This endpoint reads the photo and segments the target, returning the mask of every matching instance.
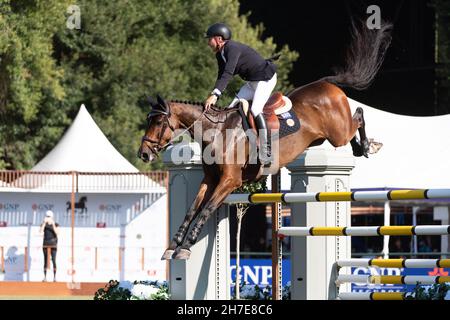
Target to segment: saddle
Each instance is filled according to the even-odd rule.
[[[262,112],[264,117],[266,121],[267,127],[269,131],[274,130],[280,130],[280,123],[278,117],[280,115],[290,111],[292,107],[292,102],[287,96],[283,96],[281,92],[274,92],[265,105]],[[249,102],[244,99],[240,99],[243,111],[250,128],[256,133],[257,129],[253,115],[249,110]]]

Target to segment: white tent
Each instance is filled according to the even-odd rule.
[[[138,169],[128,162],[114,147],[99,128],[83,104],[70,127],[55,147],[41,160],[32,168],[32,171],[68,171],[91,172],[138,172]]]
[[[369,138],[373,138],[375,141],[383,143],[383,147],[375,154],[369,155],[369,158],[361,157],[355,159],[355,167],[350,178],[351,189],[382,188],[448,188],[450,184],[450,115],[422,117],[405,116],[382,111],[350,99],[349,100],[352,112],[358,107],[363,107],[366,124],[366,131]],[[281,172],[282,190],[286,191],[290,190],[290,178],[288,169],[283,168]],[[320,146],[314,147],[314,149],[333,149],[344,152],[351,152],[351,146],[347,145],[336,149],[326,142]],[[271,183],[269,178],[267,185],[270,190]]]
[[[97,125],[85,107],[81,105],[79,112],[71,125],[57,144],[48,154],[33,167],[30,171],[42,172],[42,176],[37,183],[33,175],[29,174],[24,175],[15,182],[17,186],[31,186],[24,189],[30,189],[34,192],[71,192],[72,176],[67,174],[50,174],[50,172],[69,172],[73,171],[87,173],[107,173],[109,177],[103,179],[97,175],[79,175],[76,180],[78,191],[102,193],[114,192],[125,193],[129,192],[134,193],[141,191],[143,193],[153,192],[166,193],[165,188],[151,179],[143,176],[133,175],[140,171],[130,163],[113,146]],[[108,180],[106,186],[102,185],[103,180]],[[110,173],[126,173],[115,175]]]

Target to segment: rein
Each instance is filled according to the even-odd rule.
[[[161,151],[172,145],[174,140],[178,138],[190,130],[195,124],[198,121],[206,114],[206,110],[202,112],[202,113],[198,119],[197,119],[188,127],[179,134],[169,140],[169,142],[162,146],[160,146],[161,141],[168,126],[174,133],[175,131],[169,120],[170,116],[170,112],[164,111],[159,111],[149,114],[148,119],[156,115],[160,114],[164,115],[165,120],[162,128],[157,142],[151,139],[144,135],[142,138],[142,142],[145,141],[149,142],[153,144],[157,144],[156,148],[150,145],[149,148],[154,155],[158,155]]]
[[[171,124],[169,120],[171,115],[170,111],[170,107],[167,106],[167,110],[154,110],[148,115],[147,119],[157,115],[164,115],[164,123],[159,135],[157,142],[147,137],[146,135],[142,136],[141,142],[149,142],[152,144],[156,144],[156,146],[148,145],[150,150],[156,157],[162,151],[173,144],[174,139],[175,140],[187,132],[194,126],[196,122],[200,120],[203,116],[211,122],[216,124],[225,122],[225,120],[222,121],[218,120],[212,119],[206,115],[207,111],[205,109],[198,119],[197,119],[189,126],[179,134],[169,140],[170,141],[162,146],[160,145],[163,137],[168,127],[174,132],[176,131]],[[221,114],[225,114],[225,118],[229,113],[233,112],[238,111],[239,107],[236,107],[224,109],[220,109],[216,107],[212,106],[208,111],[213,111],[217,114],[210,117],[217,117]]]

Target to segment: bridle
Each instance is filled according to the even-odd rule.
[[[169,142],[162,146],[160,145],[165,132],[169,127],[173,134],[175,131],[174,127],[171,124],[169,120],[171,115],[170,108],[167,104],[165,111],[160,109],[152,110],[147,116],[147,121],[149,122],[153,116],[163,115],[164,121],[163,126],[161,130],[157,141],[148,138],[145,134],[142,138],[141,143],[145,141],[152,143],[148,147],[152,153],[156,156],[162,151],[173,144],[173,141],[191,129],[197,121],[201,119],[206,112],[206,109],[198,119],[197,119],[188,127],[179,134],[169,140]],[[152,146],[156,144],[156,147]]]
[[[160,115],[163,115],[163,126],[160,132],[158,139],[158,141],[155,141],[149,138],[145,135],[142,138],[141,143],[145,141],[152,143],[148,147],[152,153],[156,156],[157,156],[159,152],[163,150],[169,146],[172,145],[172,139],[166,144],[163,146],[160,145],[163,137],[167,129],[168,128],[169,128],[174,132],[175,130],[172,125],[171,125],[169,120],[170,116],[170,110],[168,109],[167,111],[161,110],[152,110],[147,116],[147,122],[149,123],[152,117]],[[156,144],[156,147],[152,146]]]

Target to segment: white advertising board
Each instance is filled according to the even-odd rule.
[[[72,245],[71,210],[67,210],[70,203],[70,194],[0,193],[0,255],[3,255],[3,267],[0,260],[0,281],[42,281],[43,277],[44,256],[42,250],[43,236],[38,230],[47,209],[55,212],[55,221],[60,224],[56,262],[57,268],[56,281],[95,282],[106,282],[112,279],[121,280],[166,280],[166,262],[159,259],[167,245],[167,196],[160,194],[78,194],[76,201],[78,205],[75,212],[75,226],[73,230],[74,246],[74,261],[72,270]],[[51,268],[47,273],[47,281],[53,281],[53,272]],[[84,197],[85,201],[79,201]]]

